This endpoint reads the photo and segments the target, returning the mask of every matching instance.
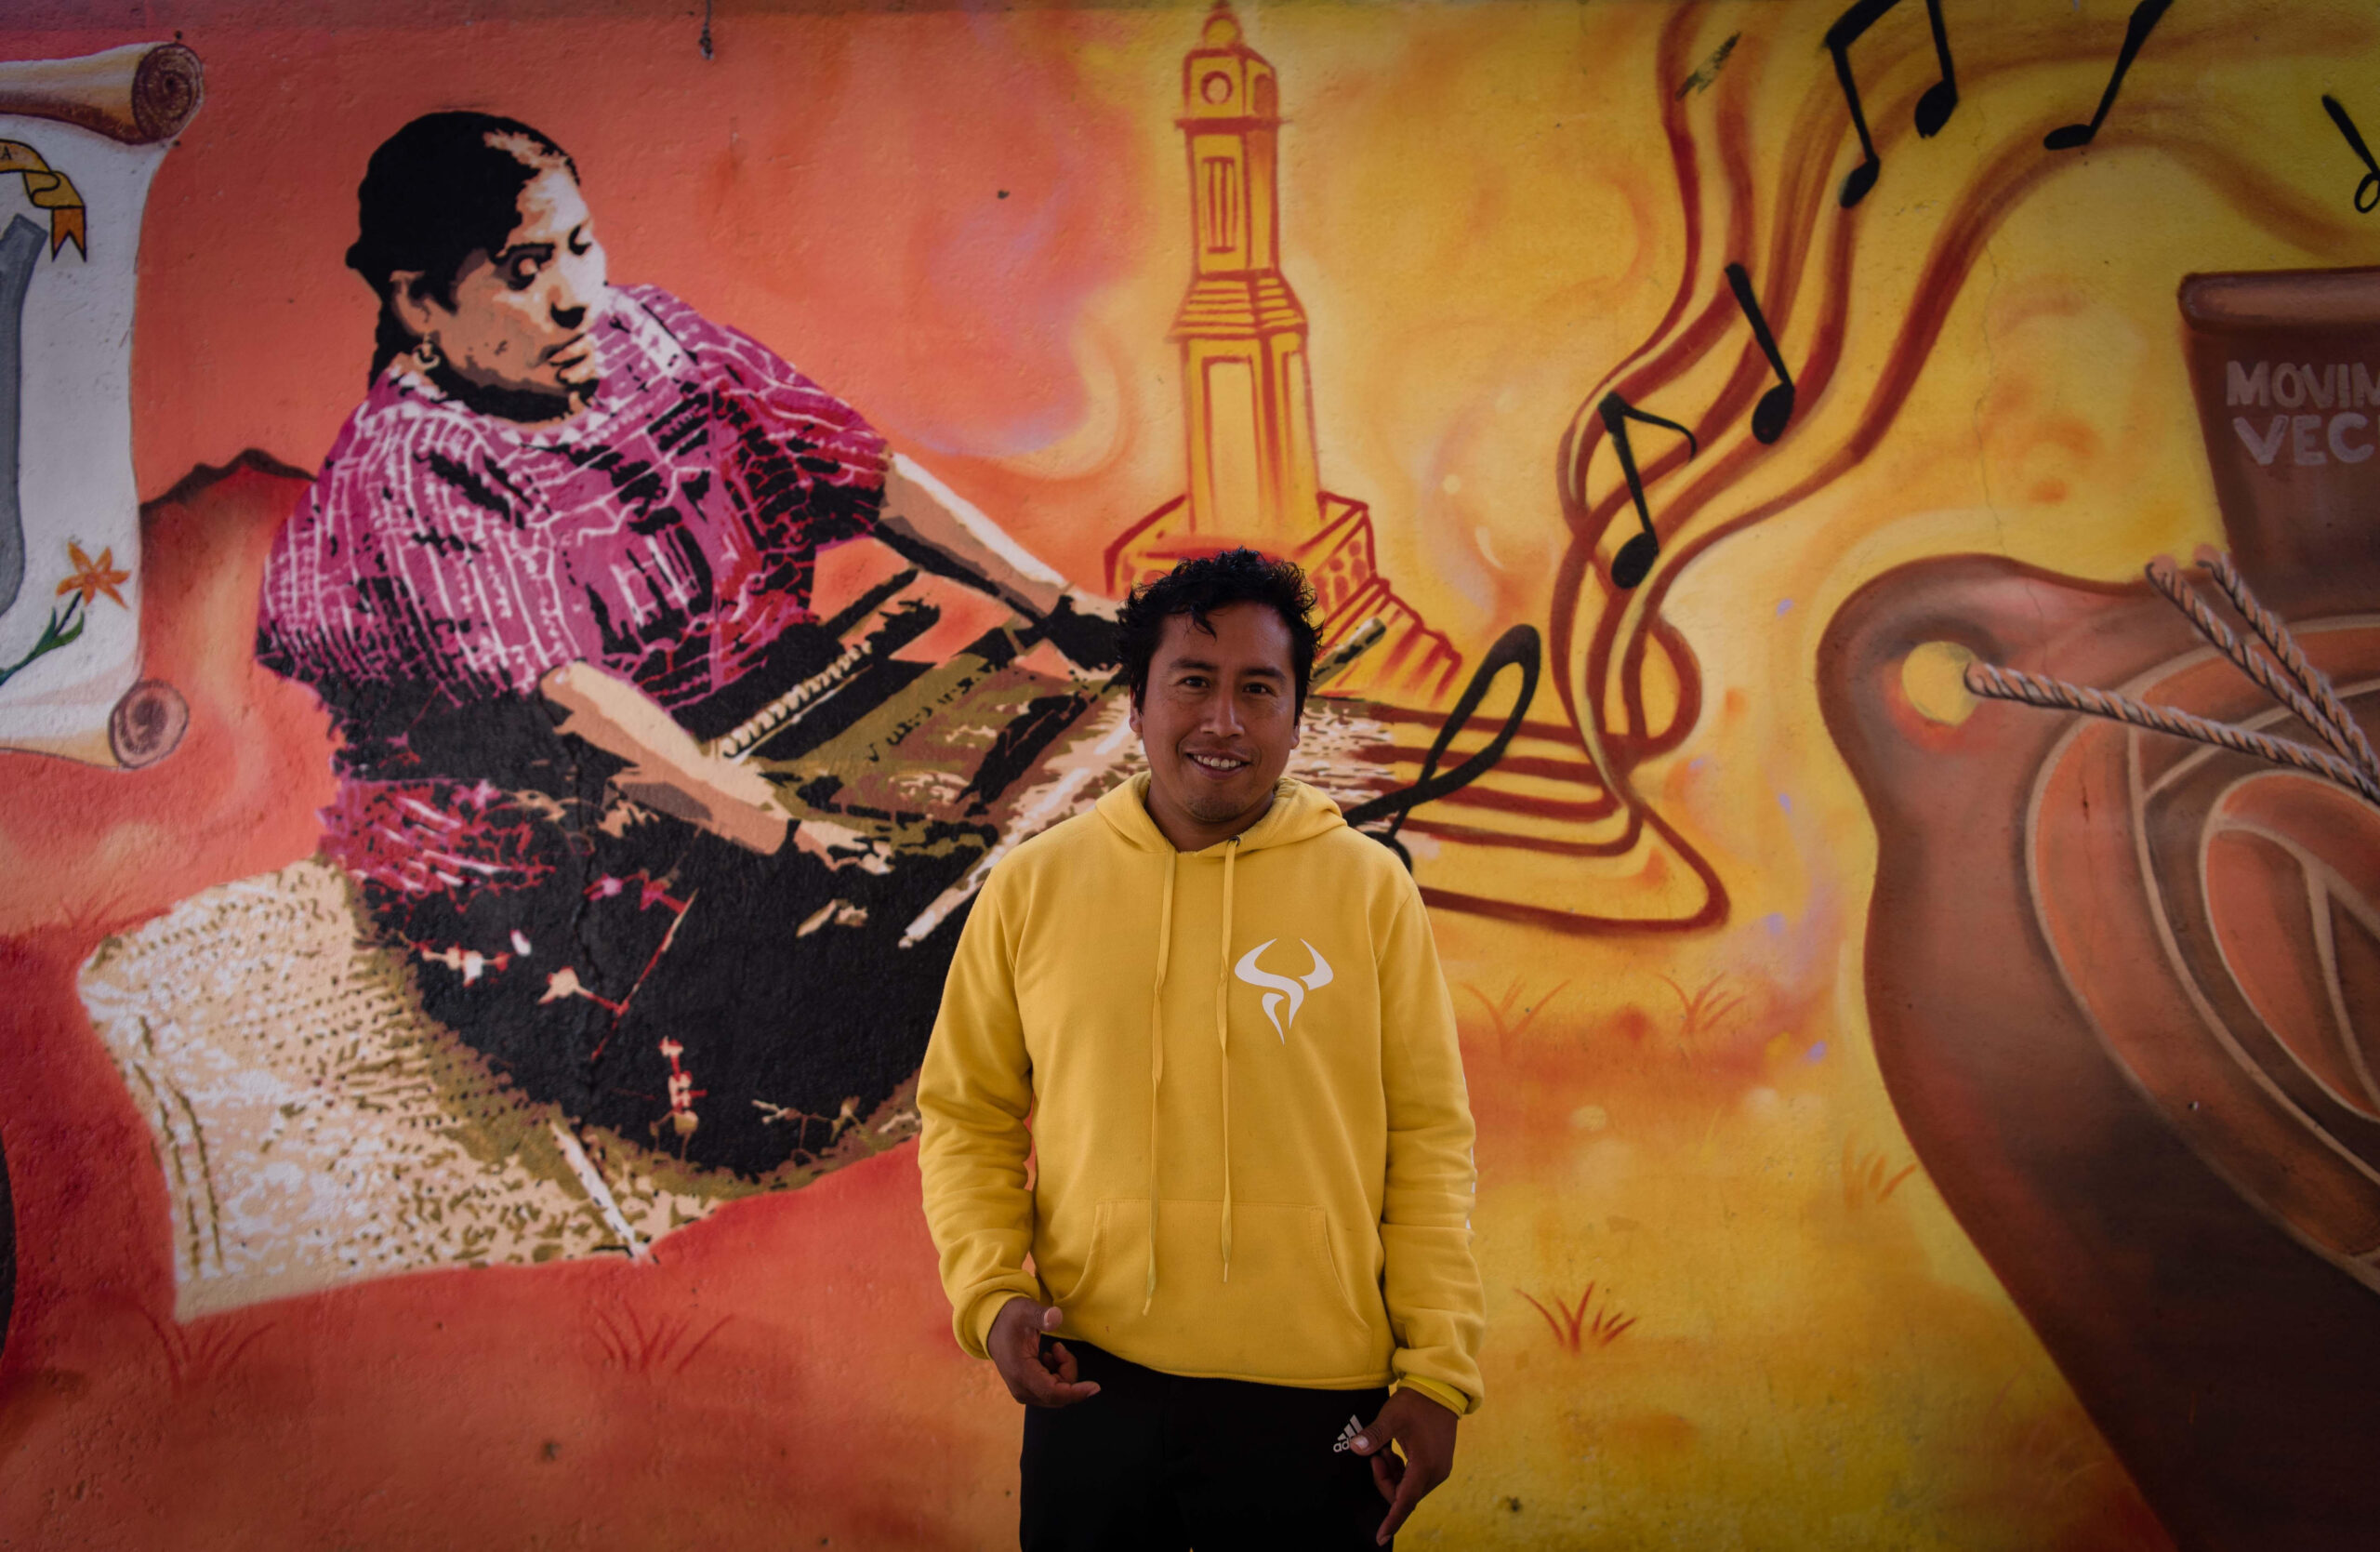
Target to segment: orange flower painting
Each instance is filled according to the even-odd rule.
[[[79,543],[70,543],[69,551],[74,569],[55,590],[57,596],[75,595],[83,607],[88,607],[102,594],[120,607],[127,606],[116,585],[130,580],[130,573],[114,567],[112,549],[103,548],[96,562],[86,555]]]

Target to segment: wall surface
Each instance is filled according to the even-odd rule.
[[[2352,4],[1903,3],[1024,7],[521,4],[28,4],[0,19],[0,60],[37,62],[178,39],[205,72],[194,117],[146,134],[130,65],[1,73],[0,241],[2,518],[22,575],[0,605],[1,1546],[986,1546],[1012,1535],[1017,1408],[953,1343],[919,1204],[911,1085],[951,942],[985,863],[1135,768],[1095,654],[834,518],[832,458],[802,465],[803,529],[760,561],[606,550],[609,582],[490,581],[509,497],[475,475],[408,508],[425,570],[474,600],[368,663],[298,640],[370,578],[289,570],[290,526],[368,384],[376,300],[345,264],[366,158],[412,117],[459,107],[525,120],[569,150],[615,286],[649,285],[787,360],[1078,589],[1106,595],[1177,554],[1251,537],[1314,566],[1333,639],[1384,629],[1317,704],[1296,769],[1395,835],[1433,907],[1477,1118],[1488,1399],[1404,1543],[1442,1547],[2305,1547],[2364,1545],[2380,1356],[2380,775],[2360,728],[2380,713],[2380,19]],[[721,762],[741,737],[809,840],[761,859],[646,776],[491,689],[481,646],[618,585],[644,602],[607,658]],[[734,593],[784,630],[723,669]],[[699,695],[669,677],[690,630],[715,657]],[[1415,803],[1436,741],[1469,779]]]

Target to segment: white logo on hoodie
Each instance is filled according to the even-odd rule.
[[[1240,959],[1234,971],[1238,979],[1255,988],[1269,988],[1262,1001],[1263,1009],[1285,1045],[1287,1028],[1293,1025],[1307,992],[1327,986],[1335,978],[1333,970],[1309,941],[1300,940],[1313,960],[1313,970],[1299,979],[1274,975],[1258,967],[1257,960],[1277,938],[1258,945]],[[1278,1010],[1286,998],[1288,1008],[1288,1019],[1280,1018]]]

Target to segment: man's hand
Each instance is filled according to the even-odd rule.
[[[1072,1405],[1099,1393],[1096,1383],[1079,1382],[1077,1359],[1054,1339],[1043,1346],[1043,1335],[1062,1324],[1062,1310],[1019,1295],[1009,1302],[996,1317],[986,1343],[987,1351],[1012,1396],[1023,1404],[1055,1408]],[[1449,1413],[1448,1452],[1451,1447],[1451,1422]]]
[[[1355,1453],[1369,1458],[1376,1485],[1390,1506],[1376,1536],[1377,1543],[1385,1545],[1421,1498],[1444,1481],[1450,1473],[1458,1424],[1457,1414],[1418,1390],[1409,1388],[1396,1392],[1350,1446]],[[1389,1447],[1393,1443],[1401,1443],[1406,1456],[1401,1462]]]

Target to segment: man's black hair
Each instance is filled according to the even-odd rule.
[[[1187,614],[1195,628],[1211,634],[1210,612],[1245,602],[1268,605],[1279,615],[1289,633],[1296,709],[1302,715],[1320,634],[1311,617],[1316,595],[1301,568],[1291,562],[1269,558],[1245,547],[1178,563],[1168,575],[1133,588],[1118,617],[1121,653],[1134,705],[1141,705],[1166,618]]]

